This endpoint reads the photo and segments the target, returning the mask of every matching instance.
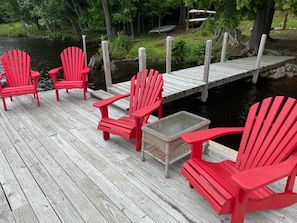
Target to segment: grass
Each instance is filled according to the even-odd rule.
[[[19,22],[15,23],[9,24],[0,24],[0,34],[3,36],[14,36],[19,37],[26,36],[26,34],[22,27],[22,24]]]

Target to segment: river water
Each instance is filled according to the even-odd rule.
[[[270,96],[281,95],[297,98],[297,77],[291,78],[286,77],[278,80],[272,80],[265,78],[259,78],[258,83],[254,85],[248,80],[242,80],[219,87],[210,90],[208,100],[204,103],[200,102],[198,95],[191,96],[174,102],[169,103],[164,105],[164,115],[168,115],[181,110],[185,110],[207,118],[211,120],[211,127],[224,126],[243,126],[247,115],[249,107],[256,102]],[[10,49],[21,49],[28,53],[31,57],[31,63],[32,69],[39,71],[41,75],[38,87],[40,91],[53,89],[52,81],[47,73],[50,69],[61,65],[59,55],[63,49],[69,46],[77,46],[82,48],[82,42],[76,42],[55,40],[28,38],[0,37],[0,55]],[[138,68],[138,63],[122,63],[116,64],[116,68],[112,73],[113,83],[130,79],[133,74],[137,72]],[[100,70],[93,70],[89,75],[89,88],[96,89],[105,88],[104,73]],[[218,140],[220,142],[235,149],[238,145],[239,137],[225,137]],[[89,58],[97,52],[98,46],[88,46],[87,42],[87,54]],[[165,72],[165,64],[152,64],[148,63],[146,67],[151,67],[160,70],[160,72]],[[190,65],[180,65],[172,68],[172,70],[181,69]],[[3,69],[0,65],[0,71]]]

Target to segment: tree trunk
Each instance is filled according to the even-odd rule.
[[[273,8],[275,7],[263,6],[259,6],[257,10],[257,17],[254,23],[254,24],[250,41],[250,50],[256,52],[257,52],[259,47],[260,41],[262,34],[267,34],[267,35],[268,40],[270,38],[269,35],[271,27],[273,17],[275,9]]]
[[[47,29],[50,33],[53,39],[54,37],[55,39],[55,36],[48,23],[48,22],[44,16],[44,14],[42,17],[45,23]]]
[[[102,0],[102,4],[105,20],[107,35],[108,40],[111,40],[113,38],[112,31],[111,21],[110,16],[107,0]]]
[[[187,8],[186,8],[184,3],[182,0],[180,7],[180,11],[179,22],[179,26],[184,26],[185,24],[187,13]]]

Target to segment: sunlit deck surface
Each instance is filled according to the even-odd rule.
[[[89,97],[85,102],[81,90],[73,90],[68,93],[61,91],[60,102],[56,102],[54,91],[40,92],[41,107],[37,107],[36,102],[31,95],[14,97],[13,103],[7,100],[8,111],[4,112],[1,102],[0,117],[0,222],[94,222],[98,223],[107,222],[155,222],[159,223],[186,222],[229,222],[230,215],[218,216],[203,198],[193,190],[188,187],[188,183],[179,172],[185,159],[170,166],[170,178],[164,178],[164,166],[146,155],[146,162],[140,161],[140,153],[135,151],[134,142],[113,135],[109,141],[103,141],[101,132],[96,129],[100,114],[91,104],[99,99]],[[245,222],[296,222],[297,216],[297,204],[283,209],[246,214]],[[216,160],[223,159],[223,156],[232,156],[232,153],[225,153],[223,147],[211,142],[208,156],[204,155],[206,159]],[[121,110],[111,107],[110,112],[115,116],[122,114]],[[272,186],[279,188],[284,185],[280,183]]]

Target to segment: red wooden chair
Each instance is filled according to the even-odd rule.
[[[31,61],[30,56],[26,53],[20,50],[9,50],[2,55],[1,60],[4,72],[0,74],[0,82],[5,76],[6,80],[6,87],[2,86],[2,81],[0,84],[0,93],[2,97],[3,106],[5,111],[7,111],[7,105],[6,107],[5,97],[10,97],[11,101],[13,96],[17,96],[27,94],[33,94],[37,101],[38,107],[40,104],[37,90],[37,86],[40,75],[40,73],[36,71],[31,70],[30,65]]]
[[[192,187],[205,198],[218,214],[232,214],[231,223],[240,223],[244,221],[245,213],[263,210],[282,208],[297,202],[297,195],[293,190],[297,168],[297,154],[296,150],[297,142],[297,107],[296,100],[292,98],[285,99],[282,95],[277,97],[264,99],[262,103],[256,103],[250,108],[245,127],[231,128],[216,128],[189,133],[182,135],[183,139],[192,146],[191,158],[183,166],[181,172],[189,181],[190,187]],[[229,160],[215,163],[201,159],[202,151],[202,142],[228,134],[234,134],[236,133],[242,133],[242,137],[235,163]],[[268,185],[284,178],[287,180],[285,185],[283,191],[275,191]]]
[[[98,130],[103,130],[103,136],[104,140],[109,139],[110,133],[113,134],[118,135],[127,139],[136,139],[136,151],[139,151],[141,149],[141,145],[142,133],[141,128],[143,124],[147,123],[149,117],[152,112],[158,110],[158,117],[161,118],[162,116],[162,105],[163,99],[162,95],[163,85],[163,78],[161,73],[156,70],[150,69],[139,72],[131,78],[130,85],[130,93],[114,96],[110,98],[96,102],[92,105],[99,108],[101,112],[101,119],[98,124]],[[114,102],[118,100],[126,97],[130,97],[129,114],[118,119],[114,119],[109,117],[108,109],[108,105],[110,105]]]
[[[64,49],[60,55],[62,66],[52,69],[48,72],[52,79],[55,87],[56,95],[56,100],[59,101],[59,94],[58,90],[62,89],[66,89],[67,94],[69,89],[78,88],[83,88],[84,100],[86,100],[86,94],[88,85],[87,76],[90,70],[90,68],[86,66],[85,61],[85,54],[80,48],[76,47],[69,47]],[[57,75],[63,70],[64,79],[58,81]]]

